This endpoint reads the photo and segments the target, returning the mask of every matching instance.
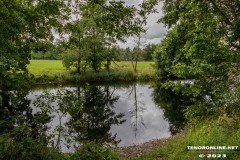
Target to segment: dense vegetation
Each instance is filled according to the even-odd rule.
[[[205,117],[208,115],[225,114],[230,115],[239,111],[239,96],[238,91],[239,85],[238,74],[239,62],[237,57],[239,56],[239,50],[237,45],[239,36],[239,31],[234,27],[239,26],[239,22],[235,16],[234,16],[239,5],[239,1],[234,3],[226,1],[220,3],[213,1],[204,1],[192,0],[191,3],[184,1],[168,1],[164,2],[164,10],[166,14],[160,21],[171,27],[171,28],[166,37],[156,49],[156,64],[160,79],[162,80],[162,87],[168,89],[172,90],[179,94],[189,96],[193,104],[187,107],[185,113],[190,120]]]
[[[30,62],[31,57],[35,59],[52,59],[63,60],[63,65],[70,70],[74,66],[76,71],[70,79],[83,80],[89,75],[85,82],[95,78],[118,80],[113,78],[120,77],[135,77],[141,74],[140,60],[152,61],[152,52],[155,52],[154,56],[158,83],[155,89],[156,94],[155,101],[164,107],[166,116],[175,114],[184,121],[184,125],[173,119],[179,128],[171,128],[171,130],[178,130],[186,125],[186,131],[176,139],[170,140],[167,146],[140,158],[147,159],[162,157],[166,159],[191,159],[198,154],[185,149],[189,145],[239,145],[239,128],[240,102],[239,87],[240,22],[239,18],[240,8],[239,0],[232,1],[228,0],[221,1],[209,0],[162,0],[164,15],[159,21],[169,27],[169,31],[161,43],[156,46],[150,44],[144,48],[140,47],[140,35],[146,31],[144,28],[147,20],[147,15],[155,11],[154,6],[158,4],[157,0],[143,1],[138,7],[126,6],[123,1],[87,0],[82,1],[74,0],[43,0],[39,1],[33,0],[0,0],[0,7],[0,152],[0,159],[120,159],[117,155],[101,142],[96,144],[88,141],[73,154],[63,154],[54,145],[50,147],[52,135],[47,134],[47,124],[51,118],[50,113],[51,106],[43,101],[37,101],[36,104],[42,109],[34,113],[26,96],[31,85],[34,81],[33,75],[29,73],[27,66]],[[46,94],[51,101],[55,98],[60,99],[59,105],[63,110],[72,114],[72,127],[79,139],[85,138],[77,134],[79,129],[84,126],[84,122],[78,121],[77,116],[83,116],[82,104],[89,102],[80,95],[68,104],[63,103],[60,93],[56,98]],[[125,36],[136,36],[139,40],[134,49],[121,49],[116,45],[117,40],[124,41]],[[120,73],[111,68],[112,64],[121,60],[131,61],[133,71],[138,73],[124,71]],[[53,80],[65,77],[65,73],[70,73],[66,71],[52,76]],[[46,74],[38,77],[40,82],[49,80]],[[233,159],[239,158],[239,152],[227,155]],[[54,42],[54,32],[60,35],[61,40]],[[151,73],[142,79],[151,79],[156,77]],[[33,66],[28,66],[31,72]],[[173,97],[178,98],[170,102]]]

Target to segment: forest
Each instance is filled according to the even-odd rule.
[[[240,143],[240,63],[240,11],[240,0],[147,0],[139,1],[138,5],[127,5],[127,0],[29,0],[0,0],[0,159],[9,160],[57,159],[82,160],[143,159],[190,159],[221,158],[237,160],[240,156],[238,147]],[[127,152],[128,148],[117,147],[121,143],[114,127],[128,123],[128,114],[131,128],[136,139],[139,130],[145,127],[147,132],[156,125],[165,124],[165,119],[169,124],[168,135],[149,151],[132,155]],[[148,19],[151,14],[158,14],[160,19],[155,23],[164,24],[167,29],[166,34],[157,44],[144,42],[144,36],[148,31]],[[143,108],[152,106],[152,101],[163,113],[163,119],[151,120],[147,129],[144,122],[144,112],[149,114],[152,109]],[[216,149],[191,149],[191,146],[223,146],[233,148],[220,150]],[[50,124],[54,117],[58,117],[61,123],[51,130]],[[119,43],[127,44],[128,37],[134,38],[134,45],[123,48]],[[120,112],[126,104],[122,102],[131,103],[133,107],[124,113]],[[66,143],[67,149],[73,146],[74,150],[64,152],[61,147],[61,143]],[[164,138],[158,133],[152,137]],[[142,102],[144,97],[150,97],[146,102]],[[121,98],[127,95],[133,100]],[[34,100],[29,99],[34,96]]]

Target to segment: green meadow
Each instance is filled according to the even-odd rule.
[[[39,76],[46,74],[52,74],[59,73],[63,74],[68,72],[68,70],[66,70],[66,69],[63,65],[61,60],[31,60],[29,65],[28,66],[29,72],[38,77]]]
[[[110,72],[107,72],[103,66],[101,71],[96,73],[90,69],[88,69],[86,73],[82,75],[76,74],[75,72],[75,68],[66,69],[63,65],[61,60],[31,60],[29,66],[28,64],[28,69],[30,73],[32,73],[36,78],[38,83],[39,82],[64,82],[87,81],[97,81],[101,80],[105,81],[122,80],[126,81],[135,80],[150,80],[154,78],[155,78],[154,66],[154,62],[150,62],[142,61],[138,62],[138,72],[136,73],[134,72],[132,67],[132,63],[128,61],[114,62],[112,62]]]

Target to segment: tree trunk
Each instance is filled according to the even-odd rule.
[[[80,50],[79,48],[78,55],[77,68],[77,73],[80,74],[81,74],[81,55]]]
[[[107,59],[106,68],[106,69],[109,73],[110,71],[111,60],[109,59]]]

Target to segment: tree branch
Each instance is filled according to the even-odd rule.
[[[228,25],[232,25],[232,23],[229,18],[225,15],[223,11],[219,8],[214,0],[209,0],[210,2],[213,6],[215,11],[217,12],[223,17],[225,21]]]
[[[94,0],[94,2],[95,2],[101,6],[103,8],[107,10],[112,12],[113,11],[109,8],[105,6],[97,0]]]

